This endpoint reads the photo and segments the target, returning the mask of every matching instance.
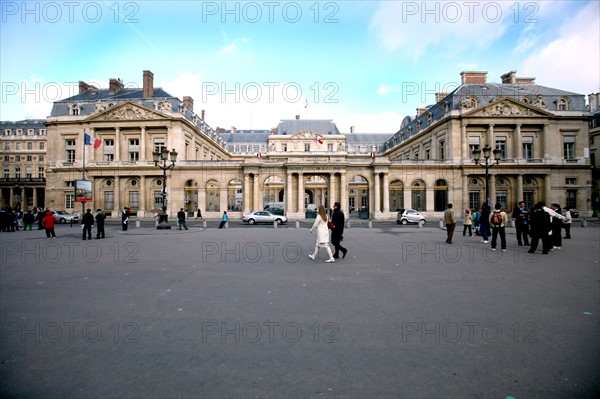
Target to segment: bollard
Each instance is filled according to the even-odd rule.
[[[515,226],[515,220],[511,220],[513,219],[509,220],[508,225],[508,227],[514,228]]]
[[[203,220],[202,223],[204,229],[208,228],[207,227],[207,221],[205,220]]]
[[[297,229],[300,227],[300,222],[297,220],[295,224]]]
[[[444,221],[440,219],[439,221],[439,225],[440,229],[444,229],[445,228],[444,223]]]
[[[418,228],[423,228],[423,224],[424,224],[422,220],[419,220],[418,224]]]
[[[224,229],[228,229],[229,227],[229,222],[228,221],[226,222],[224,227],[226,228]]]
[[[349,218],[346,222],[346,228],[350,228],[351,227],[351,223]]]
[[[273,226],[275,229],[279,226],[277,226],[277,221],[275,221],[273,222]]]
[[[135,223],[136,227],[136,228],[140,228],[141,226],[139,219],[138,221],[137,219]]]
[[[155,222],[155,227],[157,227],[159,223],[157,219]]]
[[[372,227],[372,222],[370,219],[368,222],[368,228],[371,229]]]
[[[582,219],[581,223],[581,227],[587,227],[588,224],[587,221],[588,220]]]

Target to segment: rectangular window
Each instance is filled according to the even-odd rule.
[[[304,151],[306,152],[310,152],[310,143],[305,143],[304,146]]]
[[[74,207],[74,193],[66,193],[65,196],[65,208],[68,209],[73,209]]]
[[[496,192],[496,203],[500,203],[502,205],[502,209],[507,210],[507,191],[503,190],[499,190],[497,191]]]
[[[522,138],[523,159],[529,160],[533,159],[533,137],[529,136],[526,136]]]
[[[287,144],[288,143],[282,143],[282,152],[287,152],[288,149]]]
[[[21,142],[16,142],[15,145],[15,150],[21,150],[22,148]]]
[[[39,161],[42,162],[46,159],[45,158],[44,155],[39,155]]]
[[[21,179],[21,170],[20,166],[16,166],[15,169],[15,178],[19,179],[20,177]]]
[[[3,169],[3,177],[4,179],[8,179],[10,176],[10,172],[9,168],[5,166]]]
[[[129,139],[129,161],[130,161],[134,162],[139,160],[139,139],[135,138],[133,139]]]
[[[4,142],[4,145],[3,146],[4,150],[10,150],[11,148],[10,142]]]
[[[109,162],[114,160],[114,154],[109,153],[105,153],[103,157],[104,162],[105,161],[109,161]]]
[[[139,159],[139,152],[134,152],[130,151],[129,154],[129,161],[134,162],[138,161]]]
[[[430,158],[430,148],[425,148],[425,159],[429,160]]]
[[[534,192],[532,191],[523,191],[523,200],[525,203],[526,208],[529,209],[533,208],[534,204]]]
[[[39,144],[39,148],[40,150],[44,150],[45,148],[45,142],[40,142]]]
[[[439,141],[439,159],[441,160],[445,160],[446,158],[445,140],[443,139]]]
[[[103,150],[104,152],[103,157],[104,161],[113,161],[114,159],[114,151],[115,153],[114,140],[112,139],[105,139],[104,142]]]
[[[46,177],[44,175],[45,171],[44,167],[38,167],[38,178],[42,178]]]
[[[480,191],[470,191],[469,194],[469,203],[470,209],[476,210],[480,208],[481,204],[480,193]]]
[[[499,150],[500,150],[500,159],[506,159],[507,157],[507,152],[506,148],[507,148],[506,144],[507,138],[506,136],[500,136],[495,138],[495,148]]]
[[[30,167],[26,167],[26,178],[31,179],[33,176],[32,172],[32,168]]]
[[[74,181],[65,181],[65,186],[68,187],[73,187],[75,186]]]
[[[573,136],[566,136],[563,138],[564,146],[564,159],[569,160],[574,160],[575,158],[575,137]]]
[[[66,139],[66,162],[75,162],[75,157],[76,153],[75,152],[76,140],[72,139],[68,139],[67,141]]]
[[[21,160],[21,156],[20,155],[16,155],[15,157],[15,161],[18,162],[22,161]]]
[[[577,190],[566,190],[566,207],[570,209],[575,209],[576,207],[576,200]]]
[[[327,146],[327,151],[329,152],[333,152],[333,143],[328,143]]]
[[[156,138],[152,141],[154,142],[153,152],[162,152],[162,148],[166,148],[165,143],[165,138]]]
[[[107,210],[114,210],[114,192],[112,191],[107,191],[105,192],[104,193],[104,209]]]
[[[163,199],[162,192],[160,191],[155,191],[154,194],[154,204],[155,208],[161,208],[163,203]]]
[[[27,155],[26,157],[26,161],[28,162],[32,162],[32,157],[31,155]]]
[[[565,184],[568,185],[575,185],[577,180],[576,178],[565,178]]]
[[[139,209],[139,192],[137,191],[130,191],[129,194],[129,207],[136,210]]]
[[[32,150],[33,148],[33,142],[27,142],[27,150]]]

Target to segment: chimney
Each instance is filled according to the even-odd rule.
[[[298,113],[295,117],[296,120],[299,120],[300,119],[300,115]]]
[[[118,92],[124,88],[123,80],[119,79],[111,78],[109,81],[109,94],[114,94]]]
[[[153,78],[154,76],[152,72],[148,70],[144,70],[143,73],[143,98],[149,98],[153,97]]]
[[[517,79],[516,74],[516,70],[512,70],[512,71],[506,73],[500,76],[503,84],[513,84],[517,83],[516,80]]]
[[[519,84],[534,84],[535,82],[535,77],[516,77],[516,83]]]
[[[192,97],[188,96],[184,96],[183,98],[183,102],[186,108],[193,112],[193,103],[194,101]]]
[[[446,92],[437,92],[439,93],[435,93],[436,103],[438,103],[449,94]]]
[[[205,118],[205,110],[201,110],[201,118],[204,122]]]
[[[423,113],[428,111],[428,109],[426,108],[418,108],[416,109],[417,113],[417,117],[423,114]]]
[[[94,86],[86,83],[87,82],[79,81],[79,94],[81,94],[89,90],[94,89],[98,89]]]
[[[487,83],[487,72],[471,71],[465,71],[461,72],[461,83],[464,84],[483,84]]]
[[[350,133],[355,133],[355,126],[351,126],[350,129]]]
[[[599,104],[600,97],[600,93],[596,93],[594,94],[589,94],[588,96],[588,100],[589,110],[591,113],[595,113],[598,108]]]
[[[237,132],[237,128],[233,126],[231,128],[231,132],[232,134],[236,134]]]

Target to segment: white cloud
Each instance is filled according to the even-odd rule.
[[[411,59],[418,59],[435,45],[442,45],[445,51],[458,51],[463,48],[474,49],[482,49],[489,46],[504,34],[512,16],[510,9],[512,2],[412,2],[384,1],[372,17],[370,27],[371,32],[375,34],[389,51],[403,50]]]
[[[558,37],[535,51],[520,64],[519,71],[522,76],[536,76],[536,83],[582,94],[600,91],[600,82],[599,77],[600,63],[598,52],[600,41],[598,34],[600,30],[600,22],[598,18],[600,11],[600,3],[592,1],[566,22],[558,30]]]
[[[386,95],[392,92],[392,87],[388,85],[382,84],[381,84],[377,90],[377,93],[380,95]]]

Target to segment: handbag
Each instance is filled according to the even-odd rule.
[[[328,220],[327,223],[328,230],[329,229],[331,230],[335,228],[335,226],[331,220]]]

